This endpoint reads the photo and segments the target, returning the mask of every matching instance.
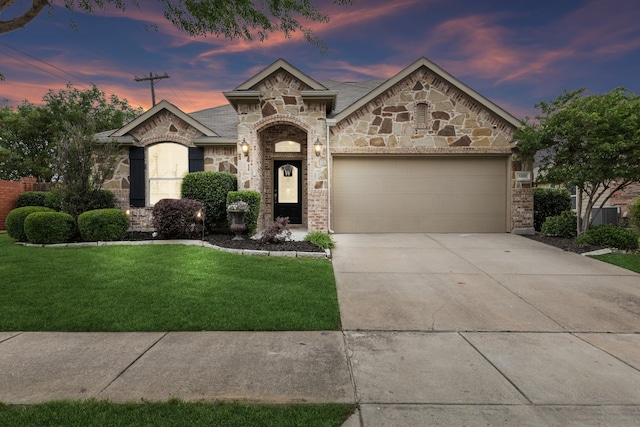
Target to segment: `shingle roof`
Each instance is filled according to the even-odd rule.
[[[188,115],[209,128],[223,138],[237,138],[238,115],[230,103],[222,106],[206,109],[191,113]],[[361,82],[341,82],[329,80],[321,83],[330,90],[338,91],[337,102],[336,109],[329,114],[329,119],[385,82],[387,79],[374,79]]]
[[[335,110],[329,115],[330,118],[342,111],[385,82],[387,79],[374,79],[360,82],[340,82],[331,80],[321,83],[330,90],[338,91],[337,102]]]
[[[238,117],[236,112],[230,104],[220,106],[194,112],[189,114],[190,116],[212,130],[222,138],[237,138],[237,133]]]

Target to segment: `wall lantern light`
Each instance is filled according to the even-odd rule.
[[[316,141],[313,146],[314,146],[314,149],[316,156],[320,156],[322,149],[322,144],[319,139],[318,137],[316,140]]]
[[[249,145],[243,137],[243,140],[241,144],[241,149],[245,156],[248,157],[249,151]]]

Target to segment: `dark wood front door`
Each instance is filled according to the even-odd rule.
[[[289,217],[290,224],[302,224],[302,161],[298,160],[276,160],[274,163],[274,219],[278,217]]]

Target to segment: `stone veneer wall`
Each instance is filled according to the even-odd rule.
[[[430,72],[425,68],[421,68],[331,128],[330,146],[332,155],[351,154],[387,155],[392,154],[431,155],[447,154],[460,155],[485,155],[489,154],[512,155],[511,141],[515,132],[514,126],[485,108],[467,95]],[[516,181],[511,177],[512,186],[511,203],[511,228],[513,232],[528,233],[533,229],[533,189],[516,187]],[[426,106],[426,122],[418,123],[417,110],[420,103]],[[520,163],[512,162],[512,166],[520,169]]]
[[[321,217],[312,210],[317,206],[322,206],[325,210],[328,205],[327,192],[327,167],[325,154],[317,157],[313,151],[313,143],[318,137],[324,145],[326,138],[326,105],[322,102],[306,103],[302,97],[300,91],[310,89],[288,73],[281,71],[270,76],[251,90],[259,90],[262,95],[259,103],[242,103],[238,105],[239,122],[238,127],[238,141],[246,140],[250,147],[249,157],[241,156],[238,166],[238,188],[257,190],[264,196],[258,226],[263,227],[267,222],[272,220],[272,206],[271,193],[273,157],[267,151],[272,144],[274,135],[269,135],[268,129],[274,125],[278,130],[273,132],[282,132],[289,127],[297,128],[305,134],[303,150],[300,154],[304,164],[303,169],[307,174],[304,186],[303,215],[306,219],[306,225],[310,231],[328,231],[327,216]]]
[[[482,147],[501,147],[510,153],[510,142],[515,131],[514,127],[482,106],[462,92],[446,83],[438,77],[424,69],[420,69],[339,123],[331,129],[331,143],[332,153],[349,152],[356,152],[360,150],[343,150],[347,148],[362,149],[362,152],[397,153],[405,152],[409,153],[420,152],[422,148],[440,148],[442,153],[447,153],[447,147],[470,147],[473,152],[482,152]],[[417,126],[416,109],[419,104],[427,104],[426,126]]]

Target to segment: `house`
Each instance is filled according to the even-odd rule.
[[[180,179],[189,171],[226,171],[237,175],[239,189],[257,190],[263,195],[258,227],[271,223],[277,216],[288,216],[291,222],[314,231],[345,233],[420,232],[502,232],[531,233],[533,229],[533,194],[528,173],[515,174],[526,167],[515,159],[513,136],[519,122],[515,117],[464,84],[426,58],[420,58],[391,78],[358,82],[316,81],[281,58],[231,91],[223,92],[230,104],[188,114],[166,101],[161,102],[122,128],[98,135],[101,141],[116,140],[124,147],[115,176],[104,186],[115,193],[121,206],[133,207],[135,228],[148,228],[151,206],[161,198],[180,198]]]

